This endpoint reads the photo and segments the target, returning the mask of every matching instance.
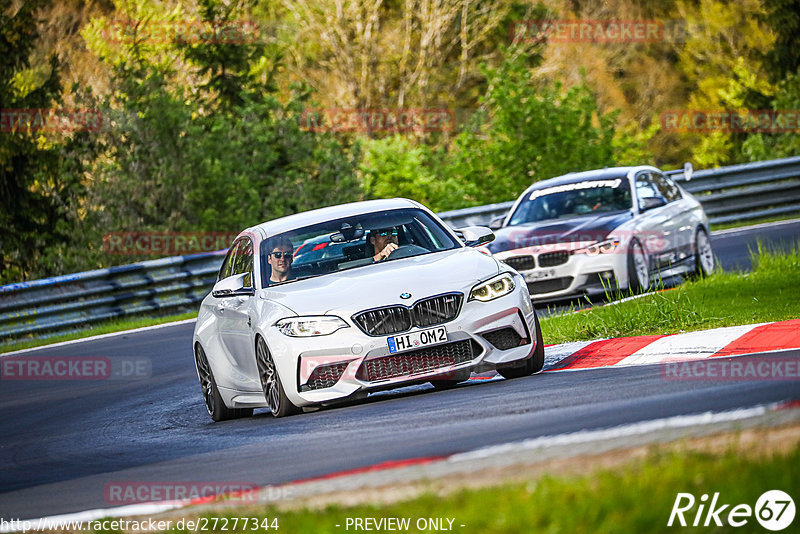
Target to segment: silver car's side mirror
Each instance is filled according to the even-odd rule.
[[[471,226],[458,229],[457,232],[459,232],[465,245],[469,247],[476,247],[490,242],[494,240],[495,236],[493,232],[490,228],[479,226]]]
[[[214,297],[221,298],[235,296],[249,296],[254,295],[254,290],[252,286],[252,276],[250,272],[234,275],[219,281],[213,286],[212,294]]]
[[[502,228],[504,219],[505,219],[505,215],[503,215],[492,218],[489,223],[489,228],[492,230],[497,230],[501,228]]]

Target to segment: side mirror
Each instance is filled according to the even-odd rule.
[[[250,296],[254,295],[254,290],[252,286],[252,278],[251,273],[241,273],[243,274],[234,275],[219,281],[213,286],[212,294],[214,297],[221,298],[235,296]]]
[[[640,212],[643,212],[666,205],[666,201],[661,197],[651,197],[643,199],[640,205]]]
[[[486,244],[494,240],[495,236],[493,232],[490,228],[478,226],[459,228],[456,232],[461,238],[465,245],[469,247],[475,247]]]
[[[489,223],[489,228],[492,230],[497,230],[503,227],[503,222],[506,216],[502,215],[492,218]]]
[[[693,167],[691,163],[687,161],[684,165],[683,172],[685,179],[687,182],[691,180],[693,173]]]

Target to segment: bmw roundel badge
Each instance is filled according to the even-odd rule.
[[[405,292],[400,294],[400,298],[404,299],[408,299],[412,297],[411,293]]]

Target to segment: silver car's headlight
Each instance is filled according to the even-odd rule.
[[[610,253],[615,251],[620,244],[620,240],[615,238],[596,243],[591,245],[574,251],[575,254],[586,254],[592,256],[604,253]]]
[[[341,329],[349,326],[344,320],[336,316],[301,316],[299,317],[292,317],[279,320],[275,325],[282,334],[292,337],[303,337],[322,336],[331,334]]]
[[[503,273],[487,281],[473,287],[470,293],[469,300],[476,300],[484,302],[490,301],[508,294],[514,290],[515,286],[513,276],[509,273]]]

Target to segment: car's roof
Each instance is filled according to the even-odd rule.
[[[634,169],[638,169],[640,167],[616,167],[569,173],[564,175],[534,183],[529,187],[527,191],[555,186],[577,183],[592,180],[598,180],[622,178],[628,176],[629,172]]]
[[[367,213],[386,210],[421,207],[417,202],[403,198],[395,198],[364,201],[332,206],[299,213],[272,220],[247,229],[243,232],[259,232],[264,238],[285,232],[335,219]]]

